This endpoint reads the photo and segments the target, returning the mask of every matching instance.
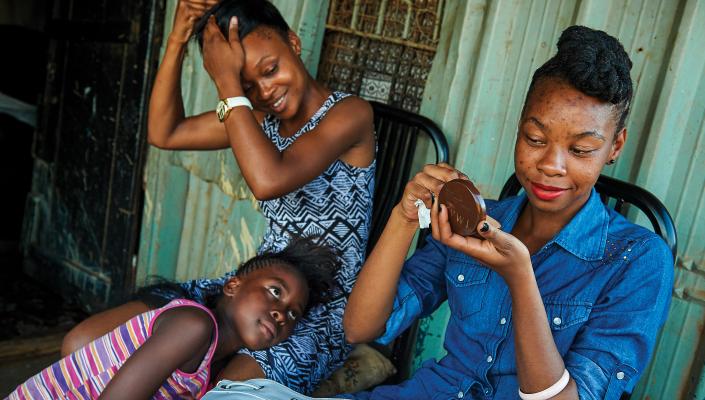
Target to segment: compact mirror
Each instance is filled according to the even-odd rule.
[[[473,236],[481,239],[476,229],[479,222],[486,218],[486,209],[484,201],[478,190],[471,181],[464,179],[454,179],[446,183],[442,188],[439,194],[439,203],[445,205],[448,210],[449,220],[450,225],[453,232],[462,236]]]

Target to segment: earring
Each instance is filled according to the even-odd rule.
[[[607,162],[608,165],[612,165],[614,164],[616,160],[614,159],[612,159]]]

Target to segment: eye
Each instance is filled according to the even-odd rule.
[[[298,313],[294,312],[296,311],[289,310],[288,312],[287,310],[287,317],[292,321],[296,321],[298,318]]]
[[[544,141],[541,139],[537,137],[532,136],[528,134],[525,134],[525,137],[528,143],[533,146],[539,146],[544,144]]]
[[[277,299],[279,299],[281,295],[281,289],[277,287],[271,286],[273,287],[269,287],[268,290],[273,297]]]
[[[573,147],[572,149],[571,147],[571,152],[577,156],[587,156],[593,153],[596,150],[581,148]]]
[[[278,64],[274,64],[274,65],[267,69],[264,74],[266,76],[270,76],[276,73],[278,69]]]

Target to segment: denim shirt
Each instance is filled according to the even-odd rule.
[[[630,222],[614,211],[605,207],[594,189],[589,200],[567,225],[550,241],[530,257],[556,346],[577,386],[580,399],[618,399],[623,391],[631,391],[648,363],[660,327],[665,321],[671,298],[674,259],[665,242],[651,231]],[[388,343],[400,334],[417,318],[427,316],[447,299],[451,312],[444,343],[448,354],[438,362],[428,360],[410,381],[392,390],[396,397],[406,390],[428,399],[470,398],[491,399],[518,399],[511,297],[504,281],[497,273],[466,255],[430,239],[425,247],[417,251],[404,265],[392,313],[386,325],[386,332],[377,342]],[[504,231],[511,231],[527,200],[525,194],[498,202],[487,202],[488,214],[500,222]],[[372,398],[387,398],[383,386],[378,393],[367,393]]]

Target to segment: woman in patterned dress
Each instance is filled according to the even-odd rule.
[[[301,41],[289,28],[275,7],[265,0],[225,0],[208,10],[215,0],[180,0],[163,59],[157,74],[150,101],[148,137],[151,144],[164,149],[201,150],[231,148],[244,178],[259,203],[268,224],[260,251],[282,248],[291,236],[315,236],[341,253],[341,265],[335,278],[340,292],[333,300],[309,311],[290,339],[266,351],[244,352],[235,356],[221,376],[233,379],[268,377],[306,394],[342,363],[350,350],[344,339],[342,316],[348,295],[364,260],[372,206],[375,164],[375,141],[371,107],[365,100],[339,92],[332,92],[313,79],[300,59]],[[229,109],[221,122],[214,111],[185,118],[180,85],[181,69],[186,43],[195,31],[202,46],[204,65],[216,85],[220,99],[246,96],[254,107],[239,106]],[[134,301],[91,317],[74,328],[65,338],[62,352],[68,353],[136,315],[170,300],[169,293],[155,294],[162,300],[149,305],[142,301]],[[182,284],[192,299],[203,304],[227,277],[213,280],[197,280]]]

